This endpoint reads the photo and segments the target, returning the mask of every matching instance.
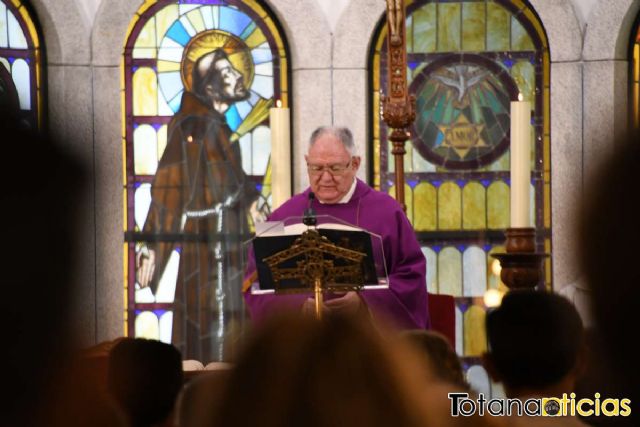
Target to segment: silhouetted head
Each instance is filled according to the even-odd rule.
[[[116,344],[109,354],[108,381],[108,387],[111,394],[131,419],[133,427],[149,426],[165,420],[172,411],[183,382],[183,376],[181,354],[174,346],[159,341],[136,338],[126,338]]]
[[[532,390],[548,388],[560,382],[575,368],[584,344],[584,333],[581,320],[574,306],[566,299],[556,294],[539,291],[520,290],[507,293],[498,308],[488,311],[486,319],[486,324],[489,352],[485,356],[497,375],[497,380],[503,382],[507,388]]]

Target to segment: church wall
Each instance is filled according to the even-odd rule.
[[[141,2],[125,0],[31,0],[44,32],[48,66],[47,73],[50,129],[81,157],[94,175],[94,182],[84,203],[87,213],[82,229],[81,245],[83,256],[79,263],[77,278],[82,285],[78,300],[84,339],[88,342],[97,342],[123,335],[123,240],[121,69],[120,60],[129,24]],[[627,113],[627,48],[629,33],[640,4],[633,0],[599,0],[578,4],[581,0],[530,0],[548,32],[551,55],[552,216],[553,238],[554,284],[557,290],[577,280],[579,273],[573,262],[573,210],[585,177],[597,158],[612,147],[615,126],[622,127]],[[325,124],[346,124],[352,128],[364,161],[359,177],[367,177],[367,58],[371,36],[384,11],[384,0],[344,0],[334,8],[328,7],[327,0],[269,0],[268,4],[279,18],[289,43],[291,58],[293,105],[292,119],[295,191],[300,191],[308,185],[304,160],[307,138],[315,127]]]

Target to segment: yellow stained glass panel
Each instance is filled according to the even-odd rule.
[[[442,184],[438,190],[438,228],[442,230],[459,230],[461,227],[461,191],[457,183],[449,181]]]
[[[249,48],[249,49],[253,49],[255,47],[260,45],[266,41],[266,37],[262,31],[259,27],[255,27],[257,28],[246,38],[245,42]]]
[[[443,52],[459,51],[461,48],[461,5],[458,3],[438,3],[438,51]]]
[[[487,26],[488,30],[487,37],[487,49],[490,51],[508,51],[510,48],[510,13],[497,3],[489,2],[487,5]]]
[[[154,17],[156,21],[156,37],[158,41],[162,40],[165,34],[168,29],[179,16],[178,6],[177,4],[173,4],[165,7],[156,13]]]
[[[413,208],[413,193],[411,187],[407,184],[405,184],[405,198],[406,212],[409,220],[413,225],[413,219],[414,215]],[[395,189],[395,185],[393,185],[388,189],[388,194],[395,199],[396,199]]]
[[[157,46],[155,22],[155,18],[153,17],[147,21],[137,38],[134,46],[134,50],[140,48],[154,48]]]
[[[454,247],[444,247],[438,255],[438,285],[439,293],[456,296],[462,296],[462,257],[460,252]]]
[[[166,61],[162,60],[158,60],[157,64],[157,68],[159,73],[166,72],[175,71],[179,71],[181,70],[181,66],[180,62]]]
[[[158,157],[157,134],[154,128],[149,125],[140,125],[134,131],[133,141],[134,155],[134,170],[137,175],[151,175],[155,174],[159,157]]]
[[[414,228],[418,231],[432,231],[437,229],[437,193],[434,186],[427,182],[419,183],[414,190],[414,208],[415,206]]]
[[[487,193],[487,213],[488,229],[503,229],[509,227],[510,215],[510,195],[509,186],[505,183],[501,181],[493,182],[488,188]]]
[[[462,193],[463,207],[463,229],[482,229],[486,228],[486,192],[484,187],[479,182],[469,182],[464,188]]]
[[[138,315],[135,320],[135,337],[142,338],[152,339],[157,340],[159,339],[159,323],[158,319],[154,313],[149,311],[145,311]]]
[[[434,52],[436,49],[436,3],[430,3],[417,10],[412,14],[413,24],[413,52],[426,53]]]
[[[494,246],[489,252],[487,258],[487,285],[488,289],[498,289],[504,285],[500,277],[501,267],[500,263],[497,259],[490,256],[495,253],[505,253],[505,247],[500,245],[498,246]]]
[[[463,16],[462,31],[462,49],[465,51],[475,51],[479,52],[485,50],[486,30],[486,7],[485,3],[463,3],[462,16]]]
[[[464,352],[465,356],[480,356],[487,350],[487,341],[485,327],[485,323],[486,313],[482,306],[472,305],[464,314]]]
[[[200,9],[194,9],[186,14],[189,21],[197,33],[201,32],[206,30],[206,26],[204,22],[202,14]]]
[[[148,67],[141,67],[133,74],[133,114],[141,116],[154,116],[158,114],[157,101],[157,78],[154,70]]]

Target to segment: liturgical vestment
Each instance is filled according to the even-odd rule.
[[[394,327],[404,329],[429,328],[430,324],[427,303],[426,276],[426,261],[411,225],[401,207],[392,197],[371,188],[362,181],[357,180],[355,191],[348,203],[324,204],[315,199],[311,204],[317,215],[329,215],[381,236],[389,282],[389,289],[363,290],[360,295],[374,318],[386,322],[391,322]],[[250,290],[245,290],[244,297],[253,323],[261,321],[271,313],[279,310],[299,308],[313,294],[261,295],[253,295]],[[291,217],[301,217],[309,204],[309,194],[312,190],[308,189],[289,200],[271,214],[268,220],[279,221]],[[247,280],[255,276],[255,260],[250,253]]]

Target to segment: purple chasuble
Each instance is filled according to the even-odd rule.
[[[316,198],[311,204],[317,215],[330,215],[381,236],[389,282],[389,289],[359,291],[373,318],[391,323],[394,327],[404,329],[421,329],[430,327],[429,315],[427,305],[426,274],[426,261],[411,225],[401,207],[392,197],[371,188],[358,179],[355,191],[348,204],[322,204]],[[252,321],[257,324],[271,313],[284,309],[298,309],[313,294],[263,295],[252,295],[248,289],[244,296]],[[308,189],[302,193],[294,196],[271,214],[268,220],[277,221],[290,217],[302,216],[309,203],[308,193],[312,190]],[[246,278],[255,271],[255,261],[251,250]],[[329,293],[327,299],[333,298]]]

